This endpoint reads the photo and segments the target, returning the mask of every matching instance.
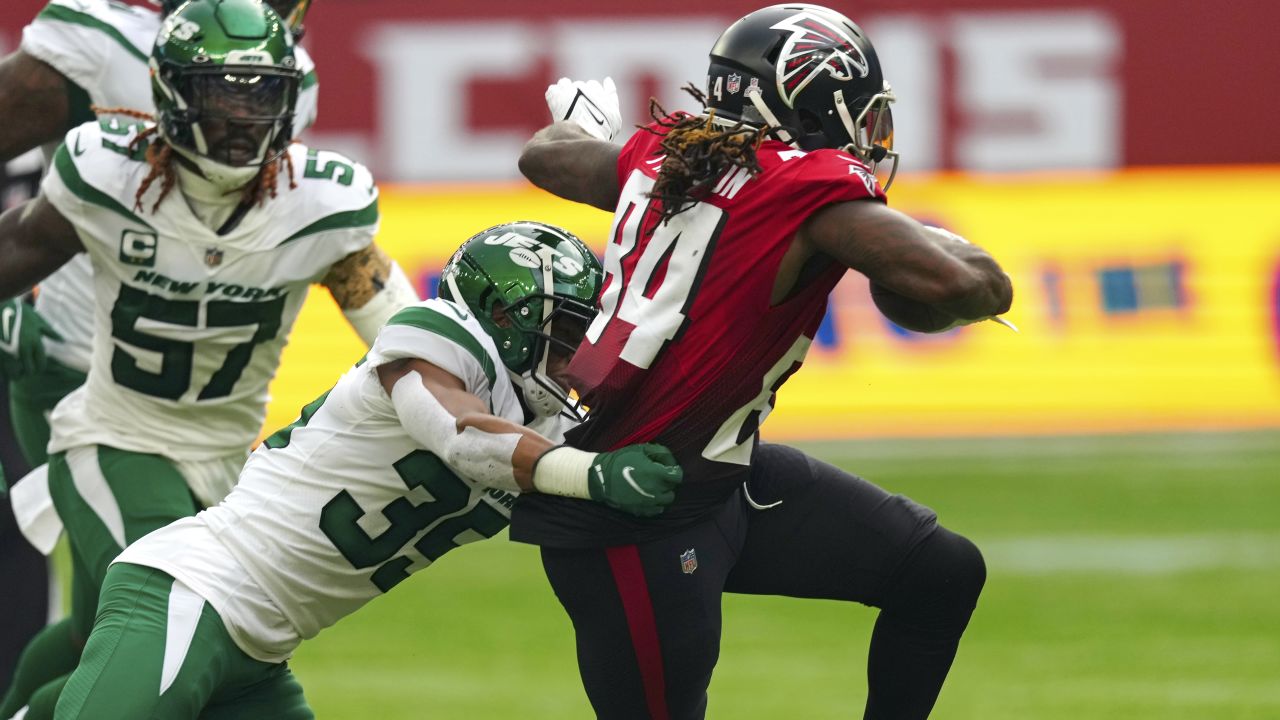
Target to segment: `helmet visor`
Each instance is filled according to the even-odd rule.
[[[276,145],[292,116],[297,89],[297,77],[287,72],[272,72],[265,69],[231,69],[226,67],[188,74],[183,93],[195,122],[193,129],[198,150],[209,158],[226,165],[243,166],[263,164],[269,159],[269,150]]]
[[[852,152],[870,166],[883,190],[887,191],[896,175],[898,165],[899,155],[894,149],[894,127],[891,104],[896,100],[891,90],[886,86],[884,91],[873,96],[854,122],[855,130]]]
[[[865,144],[870,147],[874,160],[876,155],[884,156],[887,152],[883,153],[877,152],[875,148],[881,148],[885,151],[892,151],[894,140],[894,128],[891,108],[886,100],[872,104],[868,109],[864,125],[862,129]]]

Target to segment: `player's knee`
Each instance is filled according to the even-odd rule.
[[[975,544],[965,537],[940,527],[934,536],[945,534],[939,541],[945,545],[946,563],[950,569],[948,595],[959,605],[971,610],[975,605],[985,583],[987,572],[985,561],[981,552]]]
[[[912,609],[938,619],[963,616],[966,620],[975,607],[986,578],[986,566],[981,551],[968,539],[939,526],[917,549],[903,569],[895,592],[896,604],[903,609]]]

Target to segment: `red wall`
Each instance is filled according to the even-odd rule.
[[[1272,36],[1280,24],[1280,3],[1263,0],[1186,1],[1148,0],[1057,2],[1050,0],[861,0],[853,12],[849,2],[835,5],[861,20],[906,15],[937,22],[945,35],[947,19],[975,13],[1095,9],[1118,27],[1123,47],[1110,67],[1100,71],[1113,74],[1121,93],[1118,164],[1225,163],[1280,162],[1280,134],[1273,125],[1280,114],[1280,45]],[[758,4],[733,0],[649,0],[615,11],[615,4],[574,0],[487,0],[315,0],[306,45],[317,59],[323,83],[320,132],[376,136],[379,103],[375,69],[361,48],[373,27],[410,21],[517,20],[537,29],[568,19],[615,20],[622,28],[629,18],[664,18],[674,23],[691,12],[728,21]],[[531,130],[543,121],[542,88],[555,77],[547,55],[531,56],[515,78],[495,79],[479,74],[466,83],[467,97],[460,99],[470,129]],[[941,51],[940,96],[944,105],[938,167],[963,167],[954,150],[956,134],[979,119],[968,117],[956,106],[954,55],[943,43]],[[11,50],[22,25],[44,4],[38,0],[4,0],[0,5],[0,41]],[[1081,72],[1079,58],[1045,72]],[[703,69],[692,67],[688,79],[700,80]]]

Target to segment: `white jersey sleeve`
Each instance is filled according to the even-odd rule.
[[[102,108],[121,108],[153,112],[147,59],[160,25],[159,14],[151,9],[103,0],[51,0],[23,31],[21,50],[49,65],[85,92],[87,102]],[[35,307],[60,335],[62,340],[45,339],[46,352],[60,363],[84,373],[89,369],[94,325],[92,267],[88,256],[80,255],[42,282]],[[89,114],[89,107],[71,107],[72,117]],[[46,165],[51,161],[56,144],[44,149]]]
[[[23,51],[48,64],[88,93],[93,103],[100,106],[124,107],[149,112],[152,107],[147,61],[160,25],[159,15],[154,11],[106,0],[52,0],[24,30],[21,45]]]

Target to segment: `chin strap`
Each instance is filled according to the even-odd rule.
[[[776,116],[763,100],[761,90],[749,87],[744,93],[769,127],[781,141],[796,148],[796,142],[789,132],[784,128]]]

